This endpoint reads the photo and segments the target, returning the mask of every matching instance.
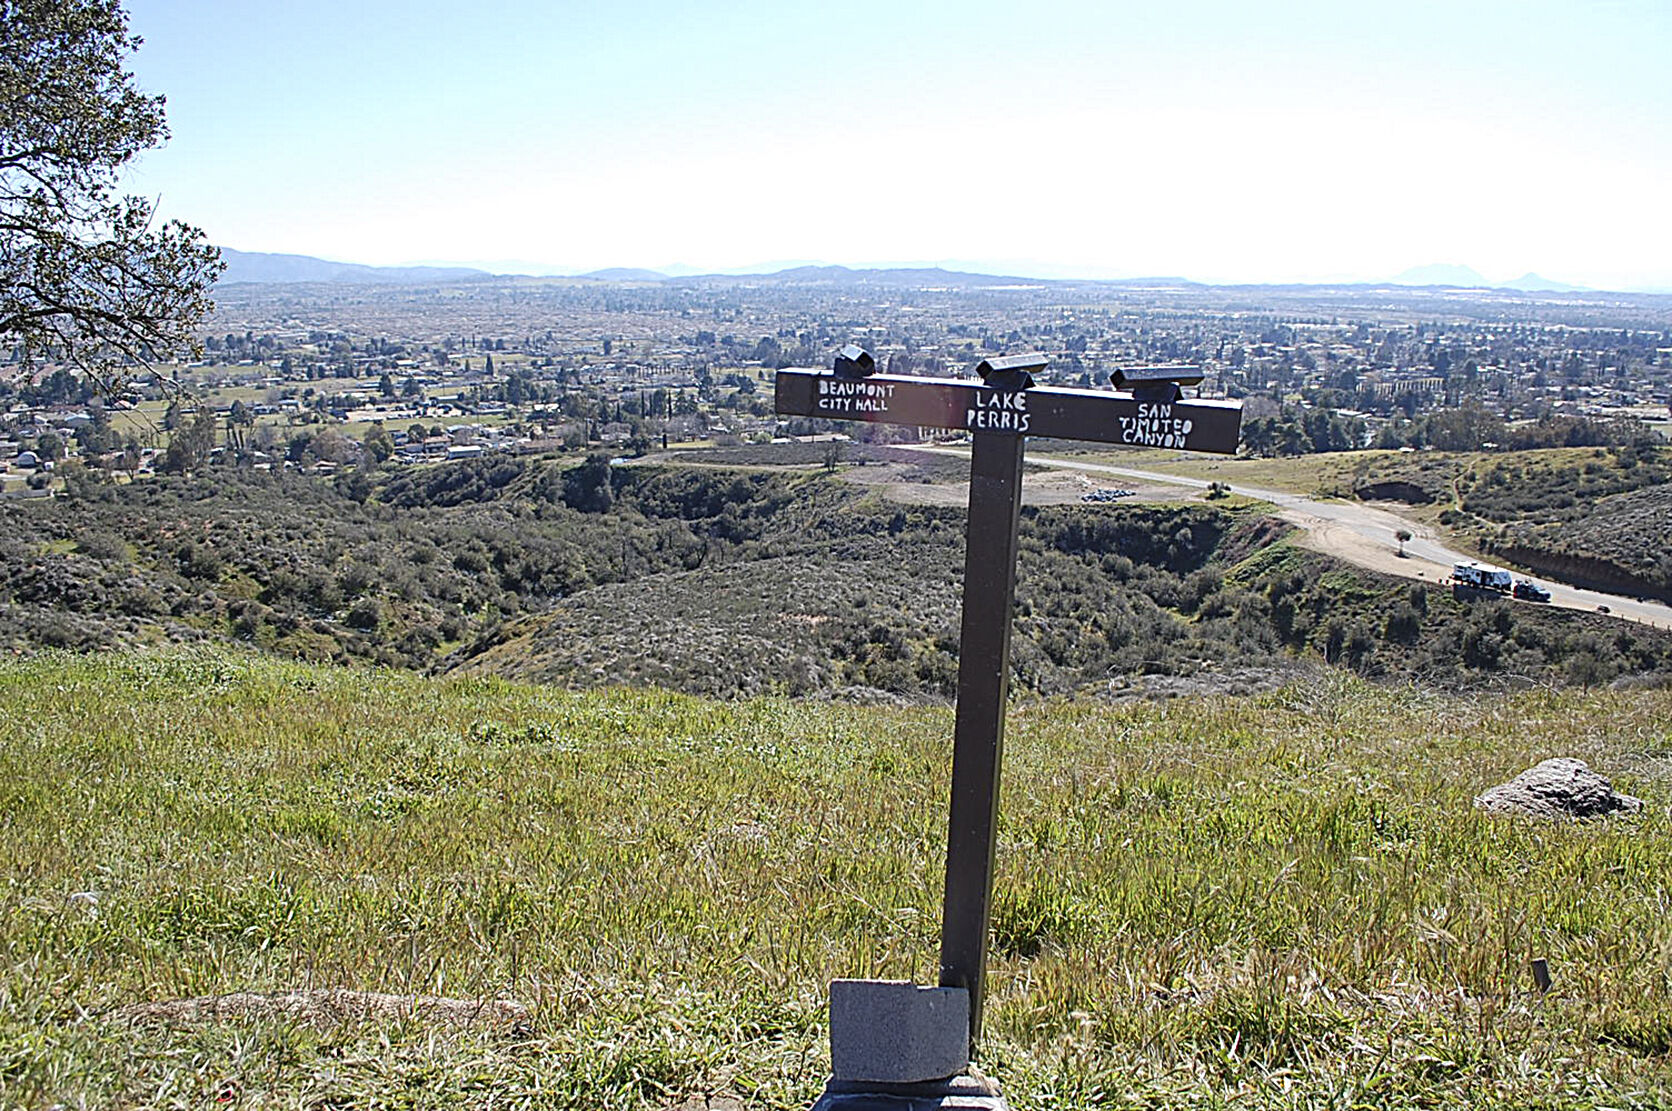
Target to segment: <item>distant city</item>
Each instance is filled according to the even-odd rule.
[[[787,436],[854,433],[774,414],[770,375],[781,366],[827,366],[836,347],[859,342],[893,374],[960,375],[985,355],[1037,349],[1050,358],[1042,382],[1105,389],[1114,370],[1164,362],[1201,368],[1204,394],[1245,400],[1244,453],[1290,455],[1371,447],[1473,450],[1617,438],[1620,423],[1664,436],[1672,387],[1672,296],[1434,285],[1213,287],[1171,279],[1056,283],[942,270],[805,267],[768,275],[648,276],[632,270],[575,277],[506,277],[439,269],[392,270],[232,252],[198,356],[164,368],[162,379],[135,374],[118,396],[99,395],[91,382],[52,365],[0,361],[0,458],[8,462],[7,491],[51,489],[43,467],[69,457],[132,474],[198,463],[180,445],[254,465],[332,470],[371,454],[403,460],[595,446],[631,455],[674,441],[763,442]],[[217,433],[179,437],[179,413],[196,405],[215,415]],[[907,430],[861,429],[858,435],[902,437]]]

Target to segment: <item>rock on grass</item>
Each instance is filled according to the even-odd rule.
[[[1492,812],[1517,812],[1545,818],[1600,816],[1620,811],[1633,812],[1643,806],[1640,799],[1614,791],[1607,779],[1589,769],[1584,762],[1570,758],[1553,758],[1542,762],[1509,781],[1491,788],[1474,799],[1478,808]]]

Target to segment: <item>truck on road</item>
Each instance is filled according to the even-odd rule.
[[[1457,563],[1453,566],[1452,579],[1454,586],[1472,590],[1477,590],[1510,595],[1517,599],[1539,602],[1548,602],[1552,598],[1548,590],[1527,578],[1513,577],[1510,572],[1483,566],[1473,561]]]

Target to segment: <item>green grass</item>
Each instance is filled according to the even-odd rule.
[[[116,410],[110,413],[112,429],[119,435],[135,434],[143,441],[153,436],[160,442],[164,442],[163,420],[167,407],[167,402],[142,402],[132,409]]]
[[[1088,461],[1230,484],[1234,488],[1240,484],[1312,496],[1344,497],[1350,495],[1354,467],[1367,459],[1382,459],[1396,454],[1388,452],[1345,452],[1282,458],[1245,458],[1155,449],[1124,449],[1112,451],[1077,453]]]
[[[41,656],[0,664],[0,1106],[672,1107],[691,1094],[731,1090],[763,1109],[810,1106],[828,1067],[821,998],[832,976],[935,978],[950,710],[861,707],[772,699],[722,703],[642,689],[575,693],[472,678],[449,681],[210,653]],[[1262,696],[1114,706],[1092,700],[1025,702],[1011,709],[984,1062],[1020,1107],[1665,1107],[1672,1096],[1672,929],[1666,879],[1672,859],[1672,693],[1545,692],[1465,699],[1332,678]],[[519,999],[534,1008],[526,1028],[447,1030],[407,1018],[320,1023],[260,1017],[205,1025],[130,1024],[112,1011],[137,1002],[306,987]],[[1551,754],[1580,756],[1650,803],[1640,818],[1593,824],[1538,824],[1476,813],[1472,795]],[[1539,998],[1526,971],[1529,957],[1547,957],[1556,987]]]
[[[277,392],[274,388],[266,385],[240,385],[238,386],[223,386],[212,388],[202,388],[202,395],[205,401],[218,407],[227,406],[240,401],[248,405],[265,402],[270,394]],[[241,368],[247,370],[253,368]]]

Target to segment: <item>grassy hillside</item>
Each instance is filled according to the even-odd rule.
[[[293,663],[217,650],[180,655],[44,655],[0,666],[0,1105],[664,1108],[704,1093],[736,1092],[753,1108],[806,1108],[826,1073],[822,991],[831,976],[934,977],[951,712],[942,708],[889,709],[764,699],[717,702],[645,689],[584,692]],[[1034,700],[1013,707],[1006,760],[987,1061],[1021,1108],[1302,1107],[1655,1108],[1672,1101],[1672,925],[1664,890],[1672,853],[1672,693],[1650,691],[1451,696],[1369,684],[1337,673],[1266,694],[1124,705]],[[134,1019],[133,1006],[209,994],[337,988],[525,1002],[526,1021],[457,1026],[411,1017],[233,1017],[214,1023]],[[1582,757],[1650,804],[1639,818],[1584,824],[1538,824],[1476,813],[1471,796],[1541,758]],[[1529,957],[1548,958],[1555,988],[1540,998],[1526,971]]]
[[[1672,447],[1646,443],[1610,448],[1556,448],[1487,454],[1356,452],[1352,490],[1357,496],[1402,500],[1417,506],[1416,514],[1453,530],[1462,544],[1498,559],[1573,583],[1605,590],[1672,598],[1672,502],[1665,491],[1672,480]],[[1322,486],[1328,463],[1312,464]],[[1307,464],[1291,464],[1302,474]]]
[[[1572,452],[1550,458],[1521,459],[1476,469],[1453,522],[1461,527],[1472,527],[1481,535],[1483,549],[1536,569],[1574,581],[1614,590],[1672,598],[1672,453],[1672,449],[1626,448]]]
[[[1226,459],[1156,451],[1108,456],[1106,461],[1245,486],[1271,488],[1318,496],[1403,501],[1412,517],[1454,530],[1455,542],[1493,558],[1567,581],[1606,590],[1672,598],[1672,501],[1665,491],[1672,482],[1672,447],[1647,442],[1617,447],[1550,448],[1486,453],[1357,451],[1274,459]]]

